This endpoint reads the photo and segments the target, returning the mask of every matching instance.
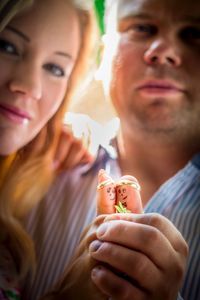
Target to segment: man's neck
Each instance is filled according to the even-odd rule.
[[[162,139],[148,138],[141,138],[130,136],[120,134],[118,138],[118,158],[121,171],[123,175],[130,174],[136,177],[139,181],[142,188],[142,193],[143,206],[147,203],[151,197],[164,182],[171,177],[178,171],[185,166],[192,156],[200,150],[200,145],[196,147],[198,149],[192,149],[182,144],[174,143],[170,142],[162,141]]]

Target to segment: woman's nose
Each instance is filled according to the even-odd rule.
[[[157,40],[152,43],[151,44],[144,54],[144,60],[147,64],[152,65],[166,65],[174,67],[179,67],[181,64],[181,58],[176,49],[175,45],[169,42],[162,40]]]
[[[11,91],[16,93],[20,93],[27,97],[32,98],[39,101],[42,95],[42,88],[41,75],[37,66],[33,66],[33,64],[27,66],[22,64],[23,65],[16,66],[11,79],[9,83],[9,87]]]

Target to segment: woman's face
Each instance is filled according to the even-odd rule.
[[[37,0],[35,4],[28,10],[15,17],[0,34],[0,155],[8,155],[20,149],[33,139],[47,122],[55,113],[59,107],[64,97],[68,83],[69,77],[73,68],[79,51],[80,43],[80,35],[79,20],[75,10],[69,4],[66,0]]]

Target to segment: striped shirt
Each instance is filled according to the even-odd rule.
[[[99,169],[104,168],[115,179],[119,178],[121,174],[116,158],[116,154],[113,148],[106,149],[100,148],[98,155],[95,161],[92,165],[87,165],[76,167],[73,171],[65,172],[59,176],[53,185],[45,199],[32,211],[27,221],[27,230],[33,238],[35,242],[38,264],[36,275],[32,283],[27,279],[24,289],[24,293],[23,299],[36,300],[49,291],[61,276],[66,267],[70,261],[78,243],[83,228],[95,218],[96,214],[96,197],[97,175]],[[164,215],[171,220],[180,231],[189,245],[190,250],[187,270],[182,288],[178,299],[191,300],[200,300],[200,153],[174,176],[162,185],[150,200],[145,209],[146,212],[158,212]]]

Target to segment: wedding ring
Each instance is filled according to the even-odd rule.
[[[134,182],[130,180],[125,179],[120,181],[116,184],[116,187],[124,185],[132,186],[133,188],[139,191],[141,190],[141,189],[140,185],[136,182]]]
[[[98,190],[103,188],[104,187],[109,185],[110,184],[114,184],[114,181],[110,179],[108,179],[98,184],[97,188]]]

